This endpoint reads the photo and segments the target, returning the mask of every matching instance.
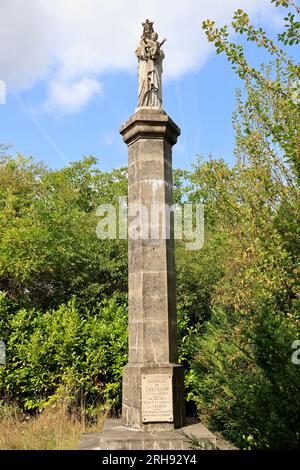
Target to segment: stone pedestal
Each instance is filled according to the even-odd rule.
[[[129,249],[128,257],[129,269],[129,361],[124,370],[123,381],[122,415],[125,426],[139,430],[169,430],[182,427],[185,422],[183,367],[178,364],[177,343],[176,290],[174,244],[174,225],[172,213],[168,224],[168,209],[172,203],[172,147],[176,142],[181,130],[162,109],[141,108],[122,126],[120,131],[128,148],[128,169]],[[140,238],[130,232],[130,223],[140,214],[142,234]],[[144,207],[147,212],[146,216],[137,211],[134,215],[133,208]],[[154,222],[153,217],[158,211],[160,216]]]
[[[84,433],[77,448],[79,450],[128,450],[132,451],[139,450],[189,450],[193,449],[202,450],[214,450],[218,448],[215,436],[201,424],[188,423],[185,427],[179,430],[159,431],[151,431],[151,432],[128,429],[122,420],[106,419],[102,433]],[[196,441],[198,446],[193,445]],[[227,448],[223,445],[224,450]]]

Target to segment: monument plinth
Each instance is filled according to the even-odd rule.
[[[157,222],[156,238],[152,238],[153,220],[147,226],[140,238],[134,239],[129,236],[129,247],[128,251],[129,273],[129,361],[124,370],[123,383],[122,416],[127,426],[141,430],[178,428],[184,426],[185,418],[183,368],[178,363],[177,338],[176,290],[173,219],[170,219],[169,236],[164,236],[167,216],[166,211],[172,204],[172,147],[176,142],[180,132],[179,128],[162,109],[141,108],[122,126],[120,131],[128,147],[128,200],[129,220],[134,207],[146,208],[149,218],[157,208],[162,208],[161,218]]]

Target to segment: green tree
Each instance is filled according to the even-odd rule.
[[[96,160],[91,156],[60,170],[50,171],[44,165],[36,163],[20,155],[15,159],[3,155],[0,165],[0,289],[20,305],[42,308],[53,307],[67,301],[74,295],[91,304],[93,299],[98,300],[117,291],[124,294],[127,287],[127,261],[125,241],[99,240],[96,234],[96,228],[99,220],[96,214],[97,207],[104,203],[118,203],[118,197],[127,195],[127,176],[126,169],[118,169],[108,173],[102,172],[95,166]]]
[[[288,13],[285,29],[278,37],[278,44],[267,36],[263,29],[252,26],[247,14],[238,9],[232,23],[233,29],[260,47],[264,47],[271,55],[271,62],[257,69],[248,64],[243,46],[230,42],[227,25],[219,29],[209,20],[203,23],[209,41],[214,42],[218,53],[225,53],[245,85],[245,89],[237,93],[237,108],[233,117],[236,134],[236,161],[232,169],[223,161],[212,158],[203,164],[197,162],[191,178],[194,188],[192,197],[205,203],[207,218],[207,230],[222,241],[214,254],[224,273],[215,285],[211,301],[212,309],[211,318],[205,323],[202,335],[198,335],[192,387],[201,417],[214,429],[220,430],[241,448],[298,448],[300,443],[300,408],[295,398],[300,390],[300,378],[297,366],[291,362],[292,342],[300,336],[299,234],[300,104],[295,93],[299,78],[299,65],[277,44],[298,45],[299,23],[292,12]],[[299,14],[299,8],[291,1],[282,1],[275,4],[288,8]]]

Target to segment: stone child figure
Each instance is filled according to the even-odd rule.
[[[149,55],[152,60],[155,60],[159,53],[161,47],[164,43],[167,40],[165,39],[161,42],[158,41],[158,34],[155,32],[151,34],[151,38],[146,40],[146,51],[147,53],[147,49]]]
[[[153,29],[153,22],[147,20],[143,25],[143,34],[139,46],[135,52],[138,59],[138,79],[139,83],[138,96],[138,107],[162,107],[162,62],[164,58],[164,53],[161,49],[162,44],[167,40],[165,39],[161,42],[158,41],[158,36]]]

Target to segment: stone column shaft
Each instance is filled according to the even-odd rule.
[[[172,147],[176,142],[180,132],[179,128],[161,109],[141,108],[123,125],[120,131],[128,148],[128,201],[129,213],[135,207],[144,206],[147,212],[148,219],[138,212],[129,216],[129,228],[133,218],[140,214],[142,234],[141,239],[132,239],[131,231],[128,238],[129,288],[129,361],[124,371],[123,382],[123,415],[126,425],[139,429],[165,429],[183,426],[184,420],[183,369],[178,363],[177,337],[176,291],[173,217],[171,217],[170,236],[166,239],[162,236],[164,222],[168,221],[168,216],[165,212],[172,203]],[[169,377],[172,382],[172,394],[170,409],[172,408],[173,418],[167,417],[165,423],[162,417],[160,422],[150,422],[142,414],[142,410],[146,408],[145,399],[142,395],[142,382],[151,374],[155,377],[162,376],[161,381]],[[152,224],[154,215],[156,223]]]

